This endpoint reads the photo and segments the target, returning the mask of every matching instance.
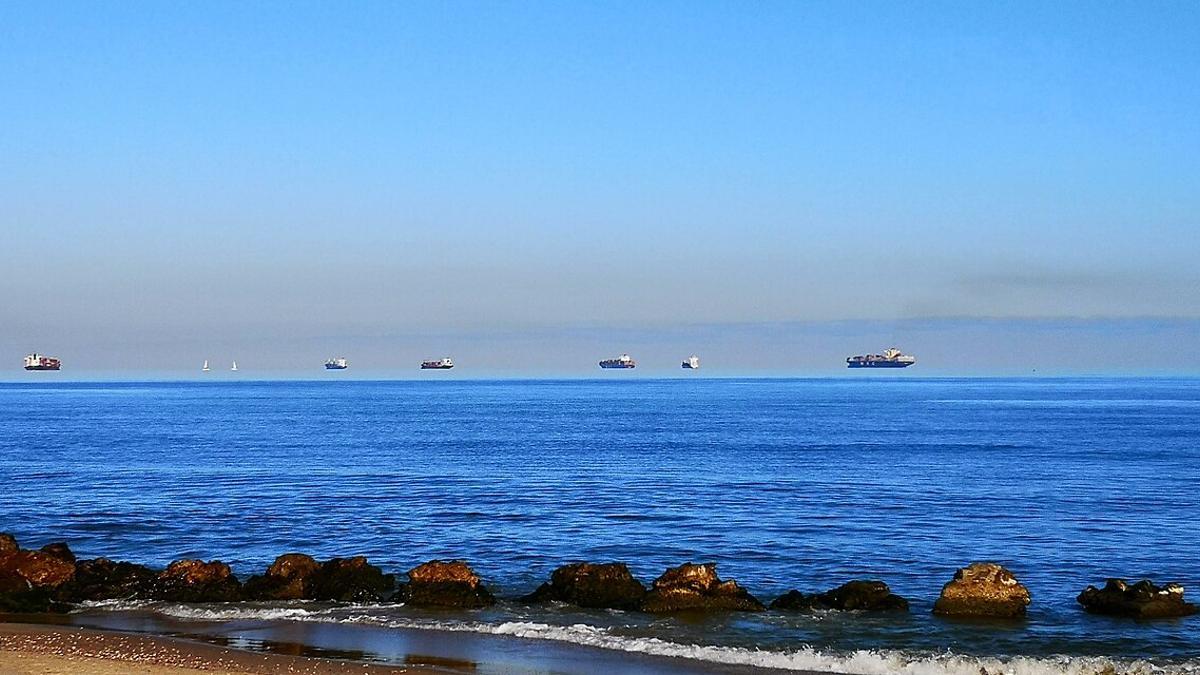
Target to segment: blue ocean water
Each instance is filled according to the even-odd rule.
[[[479,612],[425,614],[401,607],[314,610],[310,618],[524,634],[629,649],[697,647],[697,657],[813,667],[817,656],[869,671],[868,657],[886,664],[935,662],[977,673],[982,659],[1029,657],[1058,665],[1102,657],[1145,659],[1166,667],[1200,670],[1200,618],[1142,623],[1086,615],[1073,599],[1084,586],[1115,576],[1180,582],[1200,601],[1200,379],[697,379],[623,380],[521,381],[54,383],[0,385],[0,525],[28,545],[66,539],[81,557],[106,556],[160,565],[181,557],[222,558],[241,575],[259,572],[279,553],[299,550],[323,557],[360,554],[397,573],[431,558],[466,558],[501,597],[531,592],[558,565],[576,560],[626,561],[647,584],[666,568],[688,561],[716,561],[722,578],[734,578],[766,602],[788,589],[823,590],[855,578],[879,578],[913,603],[910,615],[872,616],[850,613],[732,615],[693,619],[504,604]],[[1034,596],[1027,621],[1010,624],[964,623],[931,617],[932,601],[957,568],[976,560],[995,560],[1011,568]]]

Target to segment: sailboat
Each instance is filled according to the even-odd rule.
[[[231,369],[231,371],[238,371],[238,367],[236,361],[233,361]]]
[[[208,360],[205,360],[202,367],[202,372],[208,372],[211,370],[209,364]]]

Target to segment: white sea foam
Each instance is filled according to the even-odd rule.
[[[808,647],[791,650],[769,650],[722,646],[684,644],[658,638],[621,635],[608,628],[584,624],[558,625],[526,621],[512,621],[497,623],[399,618],[385,612],[398,606],[332,606],[328,607],[219,605],[166,605],[136,601],[103,601],[85,606],[110,610],[148,609],[177,618],[203,620],[233,620],[237,619],[282,620],[361,624],[393,628],[477,633],[553,641],[646,655],[692,659],[713,663],[790,670],[867,675],[1087,675],[1200,675],[1200,661],[1162,665],[1140,660],[1055,655],[1045,656],[979,657],[948,653],[934,654],[891,650],[823,651]]]
[[[861,650],[845,653],[824,652],[808,647],[787,651],[762,650],[731,647],[681,644],[657,638],[616,635],[609,629],[582,624],[559,626],[534,622],[505,622],[501,624],[433,622],[394,619],[381,621],[382,617],[360,616],[343,619],[348,621],[384,624],[391,627],[451,631],[462,631],[564,642],[606,649],[658,656],[693,659],[715,663],[777,669],[863,675],[889,675],[899,673],[911,675],[1036,675],[1106,675],[1112,673],[1135,675],[1200,675],[1200,662],[1165,666],[1138,660],[1119,660],[1100,657],[1054,656],[1036,657],[977,657],[951,654],[916,654],[893,650]]]

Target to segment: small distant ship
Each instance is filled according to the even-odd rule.
[[[636,363],[633,358],[627,354],[623,354],[614,359],[606,359],[599,362],[600,368],[607,369],[631,369],[636,367]]]
[[[57,371],[61,369],[61,362],[59,359],[46,356],[37,353],[33,353],[26,356],[24,362],[24,369],[28,371]]]
[[[700,368],[700,360],[698,356],[693,355],[683,360],[681,366],[684,369],[689,369],[694,370]]]
[[[889,348],[882,354],[872,354],[847,357],[848,368],[904,368],[912,365],[917,361],[914,356],[903,354],[898,348]]]
[[[202,372],[210,372],[211,369],[208,360],[204,360],[202,368]]]
[[[448,357],[440,359],[423,361],[421,365],[421,369],[450,369],[454,367],[452,359]]]
[[[324,366],[326,370],[343,370],[348,368],[348,362],[346,358],[342,357],[338,357],[334,358],[331,358],[325,362]]]
[[[236,361],[233,361],[231,369],[231,371],[238,371],[238,367]]]

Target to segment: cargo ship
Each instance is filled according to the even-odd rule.
[[[636,367],[636,362],[627,354],[623,354],[614,359],[607,359],[599,361],[599,366],[604,369],[631,369]]]
[[[454,367],[452,359],[448,357],[440,359],[423,361],[421,365],[421,369],[450,369]]]
[[[58,371],[61,367],[61,362],[59,359],[46,356],[35,353],[26,356],[24,362],[24,369],[28,371]]]
[[[325,362],[324,366],[326,370],[343,370],[348,368],[348,362],[346,358],[342,357],[338,357],[334,358],[331,358]]]
[[[693,355],[683,360],[681,366],[684,369],[690,369],[694,370],[700,368],[700,361],[698,356]]]
[[[898,348],[889,348],[882,354],[872,354],[847,357],[847,368],[903,368],[913,365],[916,361],[914,356],[903,354]]]

